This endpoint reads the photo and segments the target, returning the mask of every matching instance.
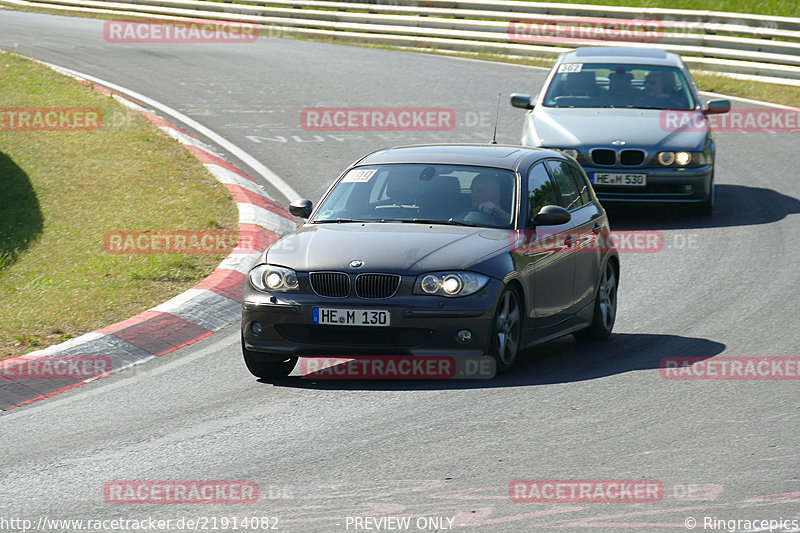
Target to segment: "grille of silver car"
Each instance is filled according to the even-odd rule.
[[[350,291],[350,278],[346,273],[334,272],[312,272],[309,276],[312,289],[316,294],[326,297],[343,298],[347,297]]]
[[[401,279],[400,275],[390,274],[360,274],[356,277],[355,284],[356,294],[361,298],[377,299],[380,298],[389,298],[395,294],[399,286]]]
[[[616,151],[609,149],[595,149],[591,151],[591,156],[594,163],[598,165],[609,166],[613,166],[616,162]]]
[[[627,149],[620,152],[620,162],[622,165],[631,166],[641,165],[644,161],[645,155],[644,151],[640,150]]]
[[[643,164],[645,159],[645,151],[637,149],[627,149],[619,151],[619,163],[623,166],[638,166]],[[612,149],[598,148],[591,151],[591,156],[592,160],[596,165],[607,166],[612,166],[617,164],[617,152]]]

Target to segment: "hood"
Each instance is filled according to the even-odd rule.
[[[435,270],[464,269],[508,246],[510,230],[417,224],[387,223],[332,223],[328,224],[307,224],[276,243],[266,251],[267,263],[288,267],[300,271],[333,270],[339,271],[368,272],[418,273]],[[350,267],[349,263],[354,260],[363,261],[364,265],[357,269]]]
[[[621,108],[547,108],[539,105],[533,112],[527,115],[523,143],[528,145],[558,148],[599,147],[610,146],[612,141],[625,141],[627,147],[661,150],[700,150],[704,148],[707,135],[706,120],[699,111],[693,112]],[[694,121],[676,120],[676,115],[693,117]]]

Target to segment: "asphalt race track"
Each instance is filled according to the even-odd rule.
[[[613,229],[663,231],[663,248],[655,253],[623,253],[616,333],[604,344],[581,344],[568,337],[523,355],[515,372],[489,381],[309,381],[297,376],[275,385],[256,381],[243,366],[236,323],[197,344],[50,399],[0,414],[0,531],[22,530],[1,519],[170,519],[202,519],[222,531],[222,517],[273,517],[266,524],[280,531],[350,531],[374,529],[382,517],[412,517],[410,530],[521,531],[682,531],[694,518],[697,531],[712,531],[703,520],[800,520],[800,412],[796,380],[679,380],[662,378],[658,363],[664,357],[797,357],[800,353],[797,329],[800,312],[800,253],[794,243],[800,230],[799,133],[717,133],[717,209],[710,219],[675,210],[616,209],[610,212]],[[389,145],[450,141],[489,142],[498,94],[502,93],[498,142],[518,143],[524,113],[508,105],[508,92],[537,92],[546,70],[410,53],[271,38],[240,44],[110,44],[103,39],[103,21],[0,10],[0,48],[67,67],[127,87],[182,112],[241,147],[314,202],[347,164],[369,151]],[[303,129],[300,116],[305,107],[445,107],[455,111],[456,128],[433,132],[322,132]],[[232,480],[258,483],[258,502],[238,504],[108,504],[103,488],[118,480]],[[517,480],[657,480],[664,491],[658,502],[512,502],[508,485]],[[287,203],[275,188],[263,183],[274,199]],[[44,531],[79,531],[78,527],[52,527]]]

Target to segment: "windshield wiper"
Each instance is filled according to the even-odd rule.
[[[364,223],[383,222],[380,220],[363,220],[359,219],[339,218],[334,219],[315,220],[311,222],[317,224],[334,223]]]
[[[473,227],[478,227],[477,225],[465,222],[462,222],[451,219],[447,220],[435,219],[422,219],[418,218],[410,219],[385,219],[369,220],[342,218],[338,218],[336,219],[315,220],[310,223],[319,224],[342,223],[406,223],[429,224],[436,224],[460,226]]]
[[[451,218],[447,220],[435,219],[425,219],[415,218],[410,220],[398,220],[397,222],[407,223],[430,224],[454,225],[459,226],[476,227],[476,225],[470,223],[457,221]]]

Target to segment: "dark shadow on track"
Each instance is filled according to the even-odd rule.
[[[26,173],[5,153],[0,152],[0,271],[14,263],[20,253],[30,246],[43,229],[43,218],[36,194]]]
[[[493,379],[413,380],[309,379],[296,375],[272,382],[258,380],[263,384],[283,387],[322,390],[435,390],[495,388],[565,383],[589,380],[635,371],[658,371],[661,360],[666,357],[684,357],[689,356],[709,358],[721,353],[725,348],[724,344],[706,339],[672,335],[623,333],[614,335],[607,341],[591,343],[578,342],[570,336],[541,345],[520,354],[516,366],[511,372],[497,376]]]
[[[800,200],[780,193],[771,189],[724,184],[717,184],[714,213],[710,216],[697,215],[689,208],[678,206],[627,206],[620,204],[610,204],[604,205],[608,213],[612,230],[663,229],[681,229],[727,227],[766,224],[778,221],[791,214],[800,214]]]

